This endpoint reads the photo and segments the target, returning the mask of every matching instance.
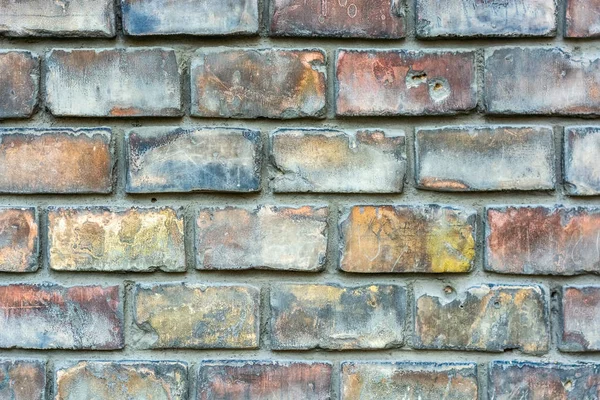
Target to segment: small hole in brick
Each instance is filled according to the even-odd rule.
[[[443,85],[442,84],[438,82],[438,84],[437,82],[434,86],[434,90],[438,91],[442,89],[443,87]]]
[[[157,198],[152,198],[151,201],[153,203],[157,202]]]
[[[501,305],[499,301],[495,301],[493,304],[495,308],[500,308],[500,304]]]
[[[444,289],[445,294],[448,295],[452,294],[454,291],[454,289],[450,286],[446,286]]]

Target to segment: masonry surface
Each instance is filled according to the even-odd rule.
[[[600,0],[61,0],[0,0],[0,400],[442,400],[600,400]]]

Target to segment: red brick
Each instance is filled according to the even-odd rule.
[[[566,27],[565,36],[573,38],[598,37],[600,36],[600,0],[566,0]]]
[[[0,360],[0,398],[8,400],[45,400],[46,373],[46,367],[44,362],[35,360],[22,359],[16,360]]]
[[[380,0],[376,1],[368,0],[337,0],[333,1],[309,0],[273,0],[271,4],[271,35],[277,36],[334,37],[362,38],[371,39],[397,39],[405,36],[405,20],[404,9],[405,5],[403,0]]]
[[[565,127],[564,146],[564,172],[565,188],[568,194],[576,196],[587,196],[600,195],[600,159],[600,127],[582,126],[574,126],[570,127]]]
[[[0,119],[11,118],[26,118],[32,115],[38,102],[39,79],[40,73],[39,60],[38,56],[28,51],[18,50],[0,50]],[[2,14],[0,4],[0,15]],[[0,19],[0,28],[2,24]]]
[[[600,274],[600,259],[598,255],[598,239],[600,235],[600,209],[591,207],[505,206],[507,207],[488,207],[487,212],[486,237],[486,257],[485,268],[490,271],[509,274],[574,275],[588,273]]]
[[[16,193],[20,194],[47,193],[73,194],[88,193],[110,193],[112,189],[113,154],[111,148],[111,130],[107,128],[84,128],[80,129],[60,128],[9,128],[0,130],[0,193]]]
[[[123,304],[119,286],[77,286],[67,287],[46,283],[44,284],[13,284],[0,286],[0,318],[2,325],[0,332],[0,348],[47,349],[92,350],[113,350],[123,348],[124,343],[123,332]]]
[[[0,272],[35,272],[38,268],[39,232],[37,213],[36,208],[12,208],[0,207]]]
[[[197,117],[234,118],[254,118],[261,117],[283,119],[306,117],[324,117],[326,105],[326,74],[325,55],[322,50],[249,49],[230,49],[202,49],[193,60],[191,67],[191,115]]]
[[[342,116],[380,116],[454,114],[472,110],[477,105],[475,56],[474,52],[462,51],[365,50],[339,50],[337,54],[336,73],[336,114]]]
[[[560,342],[559,347],[561,351],[570,352],[588,352],[600,351],[600,286],[566,286],[562,288],[560,323],[561,322]]]

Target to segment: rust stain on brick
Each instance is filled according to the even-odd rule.
[[[600,325],[600,286],[564,286],[562,292],[561,325],[562,329],[559,347],[562,351],[573,352],[600,351],[600,331],[598,328]]]
[[[41,361],[25,359],[19,359],[15,360],[0,360],[0,398],[7,400],[45,400],[46,372],[45,363]]]
[[[38,56],[28,51],[14,50],[0,50],[0,120],[6,118],[26,118],[32,115],[38,102],[39,80],[40,73],[39,68],[39,60]],[[0,5],[0,15],[1,13],[1,3]]]
[[[35,272],[38,268],[37,262],[39,241],[38,236],[38,231],[37,214],[35,208],[0,208],[0,271],[5,272]]]

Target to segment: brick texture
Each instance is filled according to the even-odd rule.
[[[16,208],[0,207],[0,272],[35,272],[38,268],[39,234],[38,216],[35,208]]]
[[[31,116],[38,102],[39,78],[40,74],[39,59],[37,55],[29,51],[11,50],[0,50],[0,120],[10,118],[26,118]],[[0,30],[2,25],[0,19]]]
[[[38,360],[24,359],[9,360],[3,359],[0,362],[0,398],[14,400],[45,400],[46,373],[46,367],[44,362]]]
[[[600,157],[600,127],[566,127],[564,141],[564,172],[565,188],[569,194],[577,196],[585,196],[600,195],[600,165],[597,161]]]
[[[561,313],[561,325],[560,348],[562,351],[573,352],[600,351],[600,338],[597,327],[600,322],[600,286],[566,286],[562,288]]]
[[[596,0],[566,0],[566,30],[565,35],[566,37],[577,38],[596,37],[600,36],[600,17],[598,14],[598,10],[600,10],[600,1]]]

